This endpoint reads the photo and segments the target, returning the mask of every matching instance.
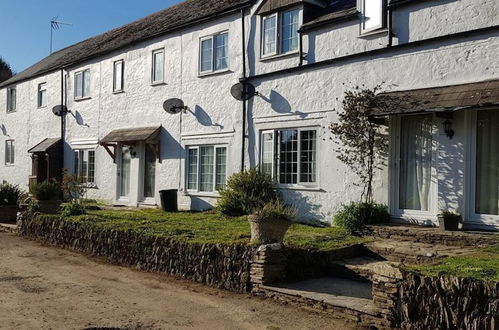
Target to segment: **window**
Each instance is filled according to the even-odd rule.
[[[156,83],[162,83],[164,80],[164,49],[161,49],[153,51],[152,56],[152,74],[151,78],[153,84]]]
[[[119,60],[114,62],[113,67],[113,92],[118,92],[123,91],[124,87],[124,62],[123,60]]]
[[[200,146],[198,147],[189,147],[187,151],[187,189],[189,190],[205,192],[212,192],[225,187],[226,179],[227,149],[225,146]]]
[[[200,73],[214,72],[227,69],[228,67],[228,32],[225,32],[217,34],[211,36],[202,38],[200,42]]]
[[[83,71],[77,72],[75,74],[75,82],[74,86],[75,90],[75,99],[79,99],[86,98],[90,96],[90,70],[88,69]]]
[[[317,180],[317,130],[307,128],[305,129],[287,129],[272,131],[265,131],[261,133],[261,170],[273,177],[278,183],[285,184],[315,184]]]
[[[91,149],[82,149],[80,150],[75,150],[74,169],[74,173],[86,183],[93,184],[95,183],[95,150]]]
[[[14,112],[16,109],[16,88],[14,87],[9,87],[11,88],[7,88],[7,113],[12,112]]]
[[[45,107],[47,104],[47,96],[46,83],[40,83],[38,86],[38,95],[37,99],[38,99],[37,103],[39,108],[41,107]]]
[[[386,27],[385,26],[386,19],[385,14],[385,0],[360,0],[361,10],[362,15],[361,24],[361,33],[365,33]]]
[[[14,140],[7,140],[5,143],[5,164],[8,165],[14,165],[15,161],[15,153]]]
[[[287,53],[295,51],[298,49],[298,44],[299,40],[298,36],[299,14],[298,8],[293,10],[287,11],[280,13],[276,13],[262,18],[262,56],[268,56]]]

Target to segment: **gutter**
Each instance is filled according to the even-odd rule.
[[[351,54],[307,64],[265,73],[254,75],[249,77],[242,82],[247,81],[271,77],[277,75],[284,75],[311,69],[319,68],[331,65],[335,65],[345,61],[365,58],[378,55],[390,51],[402,50],[408,48],[426,45],[435,42],[473,36],[481,36],[485,33],[492,32],[499,32],[499,25],[495,25],[487,27],[444,35],[421,40],[414,41],[402,44],[388,46],[372,50]]]

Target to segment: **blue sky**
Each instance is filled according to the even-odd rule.
[[[72,26],[65,26],[54,32],[53,46],[54,50],[60,49],[82,40],[122,25],[177,3],[180,0],[0,0],[0,56],[9,63],[14,71],[20,72],[41,59],[49,55],[50,47],[50,21],[52,17],[58,16],[60,20],[72,23]]]

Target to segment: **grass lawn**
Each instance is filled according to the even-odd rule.
[[[250,233],[249,224],[246,217],[232,218],[222,216],[214,211],[202,212],[188,212],[166,213],[158,209],[114,209],[112,210],[90,210],[87,215],[71,217],[66,220],[82,222],[90,222],[95,225],[107,228],[138,231],[148,235],[171,237],[176,239],[194,243],[219,243],[234,244],[239,243],[246,244],[250,243]],[[306,225],[294,224],[287,233],[284,243],[288,246],[307,248],[321,250],[326,250],[346,246],[365,241],[366,239],[353,236],[341,229],[332,227],[324,228],[311,227]]]
[[[413,267],[411,268],[425,275],[434,276],[444,274],[490,281],[499,281],[499,243],[498,245],[479,250],[476,255],[455,257],[449,257],[434,264]]]

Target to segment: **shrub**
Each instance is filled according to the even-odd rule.
[[[0,185],[0,205],[6,205],[11,206],[18,205],[21,198],[23,194],[23,192],[17,185],[13,185],[8,183],[4,183]]]
[[[71,201],[67,203],[66,203],[61,206],[61,216],[66,217],[70,216],[74,216],[86,214],[86,210],[85,206],[81,203],[77,201]]]
[[[85,194],[88,188],[85,182],[85,177],[80,177],[76,174],[72,174],[66,169],[64,169],[63,172],[62,191],[63,189],[64,200],[71,201],[77,199],[81,199]]]
[[[58,184],[54,182],[45,181],[45,182],[38,183],[30,185],[30,192],[36,199],[41,201],[52,200],[58,200],[60,197],[60,188]]]
[[[37,213],[39,211],[40,207],[38,200],[30,199],[26,206],[26,211],[31,214]]]
[[[225,215],[234,216],[248,215],[261,208],[270,201],[276,200],[278,196],[274,188],[273,182],[270,176],[260,171],[256,167],[233,175],[227,180],[226,188],[220,190],[220,198],[217,203],[217,209]]]
[[[277,199],[266,204],[260,209],[254,212],[262,219],[270,221],[275,220],[282,220],[291,221],[296,217],[297,211],[295,208],[285,204],[281,200]]]
[[[366,225],[371,224],[389,222],[390,218],[387,206],[383,204],[379,204],[374,202],[353,202],[347,205],[343,205],[342,209],[333,216],[333,223],[339,227],[346,229],[351,233],[355,233],[360,231],[365,228]]]

